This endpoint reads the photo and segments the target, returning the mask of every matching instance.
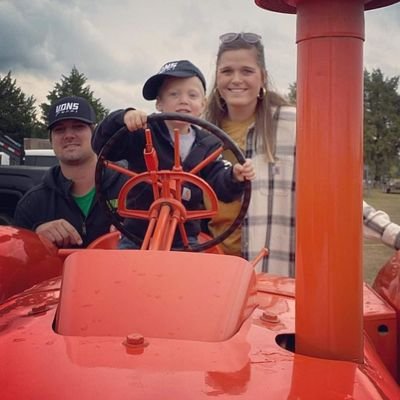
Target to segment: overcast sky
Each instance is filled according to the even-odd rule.
[[[157,71],[165,62],[180,59],[189,59],[203,71],[210,87],[212,82],[219,35],[226,32],[252,31],[261,34],[265,45],[267,65],[274,87],[283,94],[287,93],[288,87],[296,78],[295,16],[267,11],[256,6],[253,0],[118,0],[114,1],[98,0],[0,0],[0,77],[10,71],[25,94],[34,96],[39,104],[46,100],[46,96],[61,79],[62,75],[68,75],[74,65],[86,76],[96,98],[100,98],[104,106],[111,110],[130,105],[150,111],[154,111],[154,104],[142,99],[141,90],[146,79]],[[400,74],[400,3],[385,8],[369,11],[365,13],[366,39],[364,47],[364,64],[367,69],[380,68],[388,78]]]

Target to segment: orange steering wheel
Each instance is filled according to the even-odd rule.
[[[207,182],[195,174],[220,154],[224,150],[229,149],[240,163],[244,163],[245,159],[240,149],[226,133],[214,125],[204,120],[186,114],[174,113],[156,113],[148,116],[148,121],[181,120],[198,126],[218,137],[223,145],[219,151],[212,154],[193,170],[189,172],[182,171],[179,160],[179,148],[179,140],[175,140],[175,164],[173,170],[157,170],[157,156],[152,154],[151,137],[150,132],[146,136],[148,140],[145,153],[145,157],[148,170],[139,174],[118,165],[110,162],[108,156],[122,135],[127,135],[126,127],[119,129],[104,146],[99,156],[96,171],[96,189],[99,200],[110,217],[113,225],[131,240],[143,248],[143,243],[149,240],[148,234],[152,234],[151,230],[157,224],[164,224],[161,209],[167,202],[169,207],[173,209],[173,214],[176,221],[172,229],[178,228],[185,244],[186,233],[183,227],[183,222],[192,219],[208,219],[217,213],[217,198],[214,191]],[[220,243],[234,231],[242,222],[249,206],[251,191],[251,182],[245,180],[240,211],[230,226],[218,236],[203,243],[195,245],[188,245],[181,248],[174,247],[173,250],[197,251],[203,251]],[[131,177],[120,190],[117,207],[111,203],[103,192],[102,180],[106,166]],[[210,201],[210,208],[206,210],[186,210],[181,201],[181,192],[182,182],[187,182],[198,187]],[[131,209],[127,207],[127,198],[129,192],[134,186],[146,182],[153,185],[154,202],[148,210]],[[137,236],[128,230],[123,223],[123,218],[134,218],[147,219],[149,223],[148,233],[144,239]],[[172,233],[170,242],[172,245]],[[146,150],[148,155],[146,160]]]

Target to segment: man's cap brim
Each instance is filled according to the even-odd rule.
[[[50,130],[59,122],[65,120],[76,120],[87,123],[87,124],[91,125],[95,123],[93,121],[83,117],[77,117],[66,116],[58,118],[57,119],[57,120],[53,122],[49,125],[47,127],[48,130]]]

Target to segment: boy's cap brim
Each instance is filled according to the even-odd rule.
[[[164,81],[166,77],[187,78],[193,77],[195,76],[199,78],[205,91],[206,89],[206,84],[205,79],[203,75],[199,69],[190,62],[186,60],[182,60],[180,61],[172,62],[165,64],[157,74],[149,78],[145,83],[143,87],[143,97],[147,100],[154,100],[157,98],[159,90]]]

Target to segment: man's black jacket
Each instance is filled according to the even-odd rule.
[[[33,230],[38,226],[46,222],[59,219],[64,219],[73,225],[82,237],[83,243],[80,247],[87,247],[93,240],[110,231],[110,220],[96,198],[94,200],[91,208],[86,218],[71,195],[71,191],[72,181],[66,179],[62,173],[60,166],[57,165],[50,168],[45,174],[41,183],[28,191],[19,201],[15,213],[14,220],[15,225],[21,227]],[[118,197],[119,190],[128,177],[107,170],[103,179],[104,189],[107,198],[111,200]]]

